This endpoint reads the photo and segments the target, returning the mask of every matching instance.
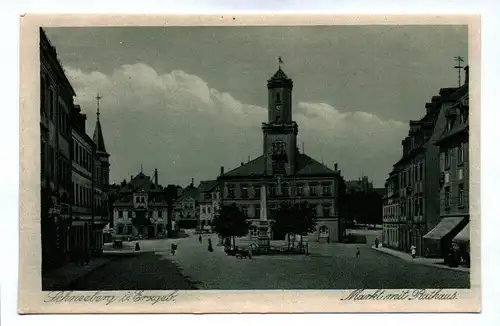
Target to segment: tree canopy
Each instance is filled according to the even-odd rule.
[[[274,220],[271,225],[274,231],[288,236],[288,241],[290,244],[290,236],[295,235],[305,235],[316,230],[316,219],[313,208],[306,202],[293,204],[289,202],[282,202],[279,206],[274,216]]]
[[[232,205],[226,205],[222,206],[220,210],[215,214],[213,221],[213,230],[220,236],[225,238],[232,237],[233,239],[233,245],[235,241],[235,237],[239,237],[247,235],[250,227],[250,222],[246,220],[246,217],[242,211],[233,203]]]

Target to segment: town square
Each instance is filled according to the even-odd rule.
[[[40,125],[42,289],[46,291],[67,290],[294,290],[470,288],[471,255],[470,251],[469,184],[469,66],[467,62],[467,31],[456,27],[343,27],[313,27],[236,29],[156,28],[40,28]],[[440,44],[437,53],[419,53],[417,47],[433,41]],[[403,57],[416,52],[415,61],[402,67]],[[395,51],[402,61],[386,60],[387,51]],[[375,57],[356,50],[368,45]],[[411,36],[415,45],[400,43]],[[93,49],[83,54],[83,46],[91,44]]]

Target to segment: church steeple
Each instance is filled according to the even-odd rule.
[[[100,109],[99,105],[102,98],[98,93],[96,97],[97,103],[97,119],[95,128],[93,136],[93,140],[96,146],[96,155],[98,159],[96,163],[96,180],[97,184],[101,186],[105,186],[109,185],[109,181],[110,167],[109,159],[110,155],[106,151],[102,129],[100,121]]]
[[[100,122],[100,114],[99,109],[100,109],[99,105],[102,98],[98,93],[96,97],[97,103],[97,118],[96,125],[93,136],[93,140],[96,145],[97,150],[98,152],[107,153],[106,151],[102,129]]]

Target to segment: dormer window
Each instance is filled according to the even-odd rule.
[[[276,101],[279,102],[281,101],[280,94],[281,93],[276,93]]]

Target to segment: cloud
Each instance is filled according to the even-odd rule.
[[[88,133],[92,133],[95,122],[95,96],[98,91],[103,97],[101,104],[101,121],[107,148],[111,155],[112,180],[118,181],[138,172],[142,163],[146,174],[158,167],[160,173],[160,181],[164,184],[170,183],[187,184],[193,177],[197,180],[215,178],[221,165],[227,170],[236,167],[243,161],[260,155],[262,146],[261,123],[267,119],[267,108],[240,102],[230,94],[212,88],[200,77],[178,70],[159,75],[154,69],[142,63],[121,66],[108,75],[98,72],[86,72],[68,67],[66,71],[77,93],[76,101],[88,115]],[[337,161],[347,178],[357,177],[361,171],[381,185],[400,153],[400,142],[407,130],[407,125],[398,121],[384,120],[370,113],[339,110],[330,104],[298,102],[294,108],[294,118],[299,125],[299,142],[305,142],[306,153],[329,165]]]

